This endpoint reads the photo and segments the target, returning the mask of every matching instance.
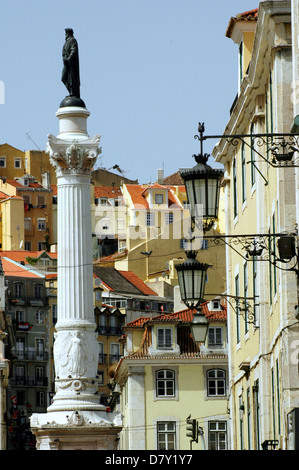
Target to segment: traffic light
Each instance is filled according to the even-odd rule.
[[[197,420],[195,419],[191,419],[191,417],[189,417],[186,419],[187,425],[186,429],[187,431],[186,436],[191,438],[192,441],[194,441],[198,442],[198,431]]]

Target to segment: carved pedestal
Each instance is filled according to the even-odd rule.
[[[58,311],[54,347],[55,379],[55,397],[46,414],[37,414],[32,416],[31,427],[37,438],[38,449],[53,448],[53,442],[61,442],[56,448],[78,448],[78,441],[81,449],[100,448],[105,433],[111,437],[106,441],[116,448],[116,441],[120,426],[119,416],[112,413],[107,413],[105,406],[99,404],[97,372],[99,352],[94,317],[93,294],[93,280],[90,183],[91,171],[99,153],[100,136],[89,137],[86,130],[86,120],[89,114],[85,108],[68,107],[58,110],[57,115],[60,121],[60,132],[58,137],[49,134],[47,149],[51,163],[56,167],[58,199],[58,296],[57,303]]]

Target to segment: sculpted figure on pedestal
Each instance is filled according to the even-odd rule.
[[[75,96],[80,98],[80,84],[79,61],[79,57],[78,44],[73,34],[73,31],[70,27],[65,30],[65,42],[63,48],[62,54],[63,62],[62,81],[66,87],[68,91],[70,96]]]

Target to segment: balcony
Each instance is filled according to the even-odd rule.
[[[101,364],[111,364],[119,361],[122,356],[123,355],[117,354],[99,354],[98,363]]]
[[[15,387],[19,386],[26,387],[47,387],[48,385],[48,378],[46,377],[40,377],[38,378],[29,376],[15,376],[10,379],[10,384]]]
[[[122,335],[122,327],[101,326],[100,326],[98,326],[96,332],[97,330],[98,335],[113,335],[118,336]]]
[[[15,360],[26,361],[48,361],[49,357],[49,353],[47,352],[43,352],[28,350],[24,350],[22,351],[14,351],[13,354]]]

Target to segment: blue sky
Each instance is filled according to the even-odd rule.
[[[0,106],[0,144],[7,143],[22,150],[45,148],[48,133],[58,135],[58,120],[55,115],[61,101],[68,93],[61,81],[62,62],[61,53],[64,41],[64,28],[72,27],[79,45],[81,85],[81,96],[91,114],[88,120],[89,135],[101,134],[102,154],[97,166],[108,169],[117,163],[126,177],[144,183],[156,181],[158,168],[164,168],[165,177],[184,167],[192,167],[195,163],[191,155],[199,151],[198,141],[194,139],[199,121],[205,121],[206,134],[222,134],[229,117],[229,110],[237,91],[238,47],[224,35],[231,16],[258,7],[258,1],[245,0],[90,0],[12,1],[2,0],[0,8],[0,34],[1,56],[0,81],[5,86],[5,101]],[[213,146],[210,141],[204,151],[210,152]]]

